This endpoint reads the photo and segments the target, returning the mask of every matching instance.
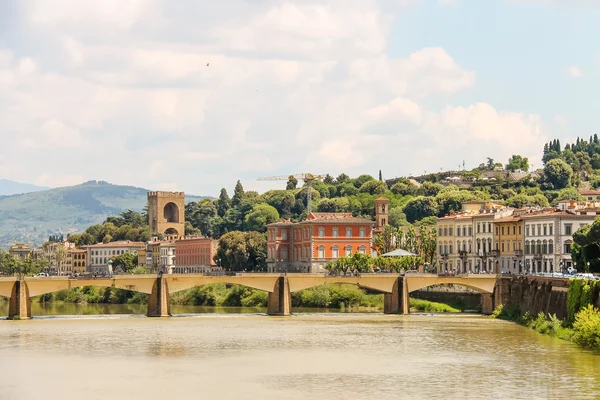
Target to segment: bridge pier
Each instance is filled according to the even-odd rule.
[[[408,288],[404,281],[403,277],[399,277],[394,283],[392,293],[384,293],[384,314],[409,314],[410,310],[409,303]]]
[[[9,312],[8,319],[13,319],[16,317],[19,319],[31,319],[31,301],[29,296],[29,292],[27,284],[22,280],[15,282],[12,289],[11,296],[9,302]]]
[[[490,315],[493,313],[494,305],[494,295],[491,293],[481,293],[481,310],[482,314],[486,315]]]
[[[167,317],[171,316],[170,310],[170,306],[168,286],[166,280],[162,277],[156,279],[153,285],[152,292],[148,298],[148,302],[147,317]]]
[[[288,278],[286,277],[279,277],[275,284],[273,292],[268,292],[268,307],[267,314],[277,316],[286,316],[291,314],[291,293]]]

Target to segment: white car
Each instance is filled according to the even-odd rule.
[[[43,272],[36,274],[35,277],[46,277],[50,276],[46,273]]]

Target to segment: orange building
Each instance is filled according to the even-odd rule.
[[[213,258],[217,249],[217,241],[210,238],[200,237],[188,237],[175,241],[175,259],[173,273],[202,273],[206,272],[212,268],[217,266]]]
[[[286,220],[267,225],[268,231],[268,251],[267,264],[269,272],[285,271],[290,272],[322,272],[326,263],[343,256],[350,256],[357,252],[367,254],[371,252],[374,221],[368,219],[353,217],[351,213],[329,213],[311,212],[306,220],[296,223]]]

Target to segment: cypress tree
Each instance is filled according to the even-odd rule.
[[[599,143],[598,136],[597,134],[594,134],[594,143],[597,144]]]
[[[244,197],[244,190],[240,180],[238,180],[235,187],[234,192],[234,194],[231,201],[231,206],[236,207],[240,205]]]
[[[217,204],[217,212],[219,216],[223,217],[227,211],[230,207],[231,203],[231,201],[225,188],[222,188],[219,197]]]

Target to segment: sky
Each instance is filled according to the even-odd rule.
[[[597,90],[600,86],[600,1],[590,0],[232,0],[218,2],[198,0],[1,0],[0,13],[0,177],[55,188],[97,179],[156,190],[180,190],[191,194],[217,196],[222,186],[231,193],[238,178],[247,190],[285,189],[285,181],[263,182],[255,178],[307,172],[318,174],[382,174],[386,178],[461,168],[474,168],[489,157],[504,163],[513,154],[525,155],[535,167],[541,167],[542,144],[556,137],[563,143],[599,132]]]

